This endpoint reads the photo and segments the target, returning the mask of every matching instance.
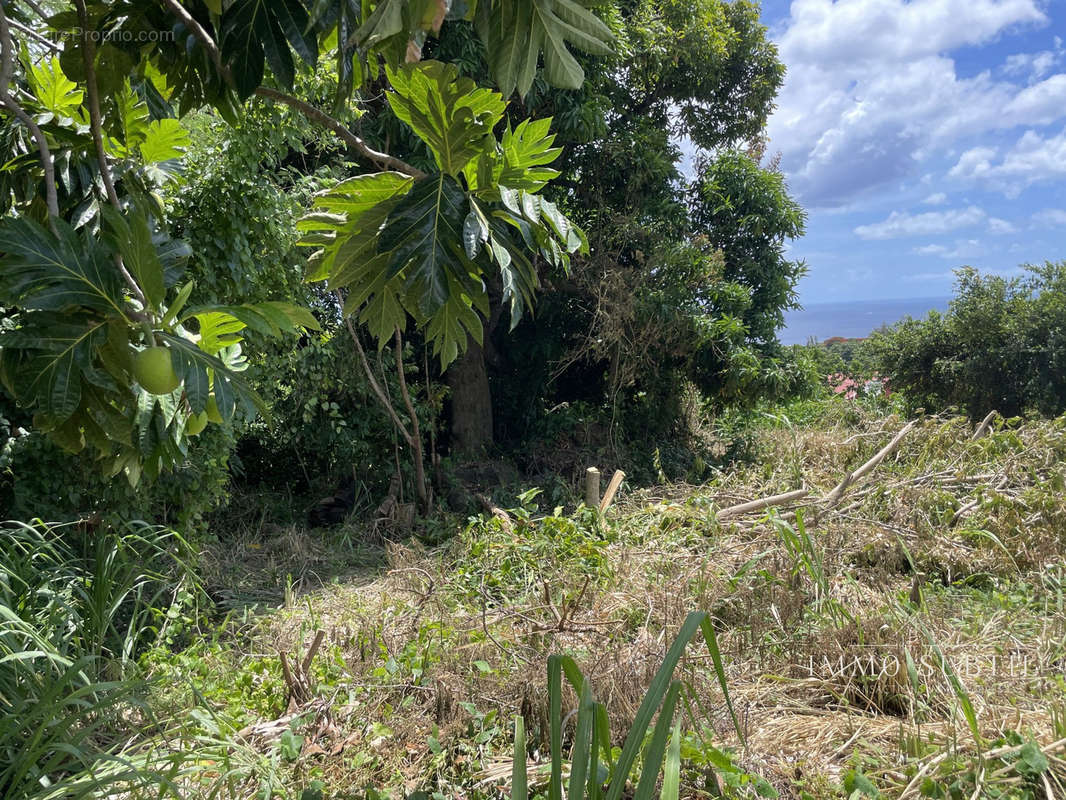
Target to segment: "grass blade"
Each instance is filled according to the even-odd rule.
[[[660,800],[678,800],[679,796],[680,782],[680,723],[675,723],[664,767],[662,790],[660,796]]]
[[[523,717],[517,714],[514,721],[515,726],[511,789],[511,800],[527,800],[528,795],[526,755],[526,740]]]
[[[642,771],[633,800],[652,800],[666,749],[681,685],[680,681],[672,681],[653,732],[652,738],[646,749]]]

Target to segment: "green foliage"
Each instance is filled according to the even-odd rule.
[[[579,89],[585,77],[582,67],[566,47],[568,43],[590,54],[610,55],[613,36],[609,28],[587,9],[572,0],[518,0],[509,3],[481,2],[477,5],[476,20],[477,28],[489,54],[489,69],[505,97],[516,89],[523,98],[532,86],[538,63],[538,56],[543,52],[544,74],[548,82],[563,89]]]
[[[552,141],[545,126],[528,125],[498,141],[491,132],[502,118],[505,105],[499,95],[458,76],[457,68],[436,61],[388,72],[392,91],[388,96],[392,109],[430,149],[441,171],[417,178],[390,171],[353,177],[315,199],[315,212],[300,221],[304,244],[318,248],[312,256],[311,279],[327,280],[331,290],[346,289],[345,313],[357,313],[383,347],[397,329],[405,328],[408,315],[425,328],[425,334],[444,367],[465,349],[469,338],[482,342],[482,323],[477,313],[488,314],[483,281],[497,274],[503,288],[503,301],[509,304],[516,324],[539,282],[529,254],[538,254],[550,266],[567,269],[571,252],[588,248],[583,235],[553,204],[518,186],[535,186],[543,180]]]
[[[272,351],[265,359],[258,379],[264,399],[272,408],[272,421],[258,419],[246,425],[236,450],[242,484],[286,488],[301,492],[316,490],[332,492],[338,479],[354,479],[374,496],[386,490],[394,467],[394,435],[390,421],[373,397],[347,331],[342,328],[305,338],[297,347]],[[417,410],[425,432],[435,425],[432,408],[418,401]],[[394,376],[385,383],[393,397],[399,395]]]
[[[1066,333],[1066,261],[1026,267],[1025,275],[1012,278],[981,274],[970,268],[959,271],[955,296],[947,313],[932,312],[923,320],[908,319],[887,330],[876,333],[868,344],[878,370],[890,378],[893,389],[903,392],[911,406],[935,410],[957,407],[978,418],[993,410],[1009,417],[1030,411],[1054,417],[1066,410]]]
[[[117,785],[165,779],[113,754],[124,737],[113,736],[136,697],[137,684],[127,679],[138,653],[164,631],[178,609],[191,598],[195,585],[181,556],[186,544],[173,532],[139,523],[120,528],[81,533],[76,529],[7,522],[3,524],[0,551],[0,794],[13,800],[53,797],[97,797]]]
[[[94,462],[64,450],[43,434],[33,430],[29,417],[0,398],[0,419],[7,419],[12,429],[6,434],[0,421],[0,507],[14,517],[28,519],[36,517],[54,521],[66,521],[87,517],[100,518],[114,525],[133,518],[171,524],[188,535],[204,534],[204,515],[226,497],[229,485],[229,454],[233,447],[233,433],[223,426],[211,425],[200,435],[188,441],[188,457],[168,474],[165,480],[131,487],[128,481],[112,479],[102,474]]]
[[[750,291],[750,303],[741,316],[750,338],[757,342],[771,342],[783,321],[783,311],[796,307],[795,282],[806,272],[803,263],[787,261],[784,254],[786,242],[803,234],[805,214],[800,206],[789,196],[781,173],[762,168],[750,155],[736,151],[723,153],[701,164],[698,177],[690,195],[695,228],[705,235],[710,246],[724,253],[724,278],[743,284]]]
[[[511,511],[517,519],[513,530],[496,517],[473,519],[453,545],[455,556],[454,571],[460,583],[472,596],[482,592],[491,598],[501,600],[539,589],[545,584],[554,585],[568,578],[587,578],[596,584],[606,581],[612,575],[606,552],[609,539],[593,509],[584,509],[571,516],[563,515],[561,507],[545,517],[534,518],[531,509],[532,496],[527,492],[527,504]]]
[[[606,707],[594,699],[589,683],[571,657],[552,655],[548,660],[548,675],[551,770],[547,797],[563,798],[562,711],[562,679],[564,675],[578,697],[577,721],[571,755],[567,799],[602,798],[617,800],[626,792],[638,755],[642,758],[633,796],[639,800],[653,798],[683,685],[673,677],[678,663],[691,640],[700,633],[705,642],[738,737],[743,741],[744,736],[733,708],[717,638],[708,615],[702,611],[689,615],[667,653],[639,707],[620,751],[614,751]],[[524,748],[520,753],[518,745],[524,731],[516,724],[516,758],[512,781],[512,800],[526,800],[527,779]],[[675,793],[680,756],[679,732],[675,728],[667,768]]]

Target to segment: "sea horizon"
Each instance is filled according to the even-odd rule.
[[[855,338],[865,338],[884,325],[891,325],[908,316],[916,318],[924,317],[931,310],[945,311],[952,297],[901,298],[808,303],[801,309],[792,310],[785,313],[785,324],[778,337],[784,345],[805,344],[813,338],[820,342],[832,337]]]

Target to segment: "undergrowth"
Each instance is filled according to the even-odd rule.
[[[1066,498],[1066,420],[998,420],[979,438],[970,423],[951,417],[922,419],[873,469],[848,483],[845,479],[904,429],[905,419],[860,404],[837,401],[777,410],[754,431],[757,459],[717,471],[704,485],[667,485],[626,493],[605,515],[586,508],[540,508],[531,490],[499,512],[459,522],[455,536],[441,537],[445,521],[417,535],[371,540],[357,521],[330,533],[299,529],[221,531],[204,567],[221,615],[181,615],[172,632],[135,647],[137,675],[149,681],[140,735],[122,743],[122,753],[152,753],[164,792],[186,797],[520,797],[523,776],[529,796],[627,796],[638,791],[680,797],[1059,797],[1066,782]],[[673,643],[693,611],[706,611],[714,649],[683,648],[665,674]],[[744,502],[803,489],[807,495],[746,513],[721,513]],[[632,755],[621,761],[629,730]]]

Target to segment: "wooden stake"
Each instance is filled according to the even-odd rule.
[[[616,470],[609,484],[602,500],[599,505],[599,510],[601,514],[607,509],[612,502],[619,489],[621,484],[625,477],[625,473],[620,470]]]
[[[991,410],[976,428],[971,438],[971,441],[980,439],[987,433],[998,412],[995,410]]]
[[[592,508],[598,507],[600,503],[600,471],[595,467],[590,467],[586,469],[585,482],[585,498],[584,502],[587,507]]]

